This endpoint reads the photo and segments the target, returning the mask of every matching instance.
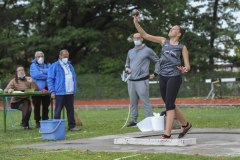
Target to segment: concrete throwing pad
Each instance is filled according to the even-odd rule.
[[[196,138],[180,139],[150,139],[134,138],[127,138],[122,137],[124,138],[118,138],[114,139],[114,144],[125,144],[142,145],[149,145],[166,146],[185,146],[192,145],[196,144]]]
[[[81,138],[82,131],[74,133],[79,135],[80,139],[74,140],[65,140],[53,142],[51,141],[49,142],[43,141],[44,143],[21,146],[17,146],[23,148],[30,148],[50,150],[56,150],[61,149],[66,150],[71,149],[83,151],[102,152],[133,152],[141,154],[142,153],[169,153],[186,154],[193,155],[216,156],[240,156],[240,129],[214,129],[204,128],[198,129],[194,128],[182,139],[187,139],[196,138],[196,144],[192,145],[184,146],[172,146],[150,145],[140,145],[124,144],[126,145],[118,144],[114,144],[114,139],[123,138],[121,137],[137,138],[141,137],[141,139],[159,139],[161,132],[139,132],[123,134],[116,135],[112,135],[90,138]],[[177,139],[178,131],[174,131],[172,135],[173,139]]]

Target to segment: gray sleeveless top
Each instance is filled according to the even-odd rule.
[[[184,45],[180,43],[177,45],[171,45],[169,40],[166,39],[162,47],[161,55],[160,60],[160,75],[165,76],[177,76],[181,74],[181,72],[177,67],[177,66],[181,66],[181,60],[182,50]]]

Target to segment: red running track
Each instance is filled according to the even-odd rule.
[[[219,105],[240,105],[240,98],[232,98],[214,99],[210,99],[204,100],[206,99],[188,98],[180,98],[176,100],[176,104],[179,105]],[[129,99],[117,99],[119,100],[113,99],[109,99],[111,100],[76,100],[74,101],[74,105],[78,107],[91,106],[95,106],[93,107],[100,106],[128,106],[129,104]],[[153,105],[162,105],[164,104],[162,100],[160,99],[151,99],[150,102]],[[2,107],[2,103],[0,103],[0,107]],[[141,101],[139,101],[140,103],[141,105]]]
[[[181,99],[180,98],[176,100],[176,104],[189,105],[193,104],[204,105],[218,104],[221,105],[240,105],[240,98],[232,98],[214,99],[210,99],[204,100],[206,99],[187,98]],[[123,105],[127,105],[129,104],[129,100],[128,99],[124,99],[116,100],[110,99],[112,100],[79,100],[75,101],[75,106],[112,106]],[[162,105],[164,104],[162,100],[158,99],[151,99],[150,101],[152,105]]]

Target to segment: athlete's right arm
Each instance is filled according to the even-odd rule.
[[[162,45],[165,41],[167,39],[164,37],[158,36],[154,36],[149,34],[144,31],[144,30],[140,25],[138,21],[138,18],[140,17],[134,16],[134,24],[137,30],[144,39],[152,42],[159,43]]]

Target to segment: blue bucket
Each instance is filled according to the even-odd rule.
[[[51,120],[44,120],[40,121],[40,126],[41,126],[39,131],[42,135],[42,139],[47,140],[61,140],[65,138],[65,120],[59,119],[53,119]]]

